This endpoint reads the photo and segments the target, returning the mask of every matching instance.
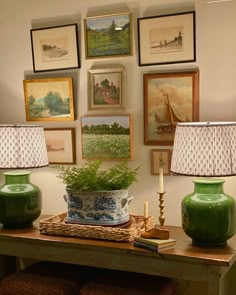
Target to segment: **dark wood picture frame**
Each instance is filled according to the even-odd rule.
[[[192,62],[196,61],[196,36],[195,15],[195,11],[180,13],[155,16],[142,18],[138,18],[138,37],[139,59],[139,66],[147,66],[164,64],[181,63]]]
[[[160,73],[144,74],[143,77],[144,103],[144,145],[166,145],[170,146],[173,145],[175,129],[177,122],[199,121],[199,71],[197,70],[192,71],[169,73]]]
[[[38,72],[60,70],[71,69],[76,68],[80,68],[79,48],[78,37],[78,28],[76,23],[67,25],[35,29],[31,29],[30,33],[31,37],[31,43],[33,64],[33,68],[34,72]]]

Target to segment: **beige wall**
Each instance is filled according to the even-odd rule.
[[[135,196],[130,206],[130,213],[143,214],[143,200],[149,200],[150,213],[158,220],[158,201],[156,193],[158,189],[158,177],[151,175],[150,150],[158,146],[144,146],[143,141],[143,113],[142,74],[167,70],[199,68],[200,74],[200,121],[219,121],[236,120],[235,104],[236,100],[236,24],[236,1],[208,4],[206,0],[128,0],[124,1],[116,0],[42,0],[38,1],[26,0],[0,0],[0,34],[1,38],[0,55],[0,99],[1,103],[0,114],[0,123],[26,123],[22,82],[24,78],[41,77],[68,76],[72,75],[74,78],[77,119],[73,122],[59,123],[44,123],[44,127],[76,127],[77,161],[81,165],[80,126],[80,116],[87,114],[87,70],[94,66],[103,66],[117,64],[125,65],[127,72],[127,113],[132,114],[134,127],[134,160],[130,162],[131,166],[141,165],[139,181],[130,188],[130,194]],[[143,67],[138,67],[137,44],[137,31],[136,18],[160,14],[179,12],[196,9],[196,39],[197,61],[193,63]],[[129,10],[133,13],[134,25],[134,54],[130,57],[111,59],[85,60],[84,45],[83,18],[89,15],[122,12]],[[79,24],[81,69],[34,74],[32,68],[30,33],[31,28],[43,27],[66,24],[75,22]],[[43,194],[43,213],[57,214],[66,211],[66,205],[62,197],[65,191],[64,186],[56,176],[55,172],[50,167],[32,172],[31,178],[33,182],[41,187]],[[191,178],[170,176],[165,178],[165,208],[166,224],[181,225],[180,206],[182,197],[193,190]],[[236,189],[235,177],[226,178],[225,191],[230,194],[235,195]]]

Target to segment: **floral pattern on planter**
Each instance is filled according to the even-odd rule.
[[[93,192],[83,192],[71,190],[67,189],[67,194],[65,198],[67,205],[67,216],[66,221],[70,223],[88,224],[95,225],[118,225],[129,221],[130,217],[129,218],[128,207],[129,203],[133,198],[133,196],[128,196],[128,190],[103,191]]]

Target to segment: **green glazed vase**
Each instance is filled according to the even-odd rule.
[[[7,172],[3,173],[5,177],[5,183],[0,188],[0,223],[2,223],[4,227],[11,228],[23,228],[27,227],[32,226],[32,222],[40,216],[41,212],[42,202],[40,189],[36,186],[30,183],[29,177],[31,172],[25,171],[20,170],[16,171]]]
[[[182,201],[182,226],[185,233],[191,238],[192,238],[193,244],[205,246],[218,246],[225,245],[228,239],[234,235],[236,230],[236,204],[234,198],[224,193],[223,186],[224,180],[220,179],[194,179],[194,192],[186,196]]]

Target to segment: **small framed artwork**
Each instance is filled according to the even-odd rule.
[[[77,24],[72,24],[68,25],[36,29],[30,30],[31,36],[31,44],[32,50],[33,66],[34,72],[58,70],[71,69],[80,67],[79,54],[78,37],[78,33]]]
[[[125,67],[114,67],[116,68],[93,69],[88,70],[88,110],[111,109],[125,109]]]
[[[144,143],[147,145],[173,145],[176,124],[179,122],[199,121],[199,71],[188,71],[190,72],[185,72],[153,74],[144,74],[143,77],[144,101]]]
[[[151,174],[155,175],[159,175],[160,163],[162,164],[163,170],[163,174],[166,175],[171,175],[170,170],[171,160],[172,150],[170,149],[152,149],[151,152]]]
[[[46,128],[44,130],[47,149],[49,164],[75,164],[76,162],[75,139],[75,128]]]
[[[82,159],[93,159],[114,160],[118,160],[133,159],[132,129],[132,119],[130,115],[118,115],[116,116],[85,116],[81,118],[81,122],[82,146]]]
[[[112,57],[127,56],[132,55],[132,22],[131,13],[130,12],[124,13],[110,15],[106,15],[91,17],[84,18],[85,40],[85,45],[86,59],[99,58]]]
[[[23,81],[25,101],[26,117],[26,121],[70,121],[74,120],[74,113],[73,92],[72,77],[64,77],[62,78],[36,79],[26,80]]]
[[[142,66],[177,63],[192,62],[196,61],[196,49],[195,16],[195,11],[180,13],[157,16],[141,18],[138,19],[138,37],[139,59],[139,65]]]

